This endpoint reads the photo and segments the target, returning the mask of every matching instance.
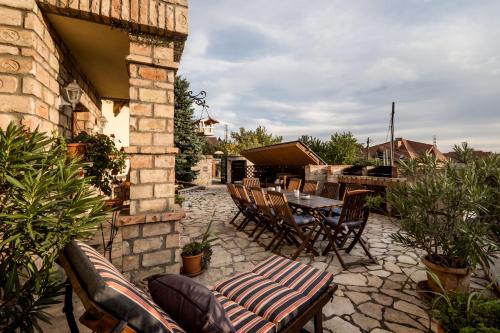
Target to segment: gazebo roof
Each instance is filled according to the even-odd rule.
[[[322,165],[326,164],[323,160],[306,145],[299,141],[292,141],[268,146],[251,149],[243,151],[241,155],[256,165],[271,166],[278,165],[282,166],[286,165],[291,166]]]

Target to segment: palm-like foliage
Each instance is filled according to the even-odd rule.
[[[491,222],[498,219],[498,190],[491,187],[485,179],[484,174],[490,174],[489,169],[499,168],[498,159],[487,162],[474,161],[464,164],[456,164],[449,162],[439,165],[434,156],[426,155],[407,163],[402,163],[401,174],[410,178],[407,183],[393,188],[388,191],[387,200],[400,217],[401,231],[391,236],[397,241],[408,247],[421,249],[425,251],[432,262],[448,267],[459,268],[474,267],[478,264],[488,266],[492,259],[491,256],[499,251],[499,243],[492,237],[491,228]]]
[[[0,315],[0,331],[15,331],[31,332],[35,329],[40,330],[38,320],[48,321],[49,316],[45,311],[47,307],[58,301],[62,286],[54,271],[54,263],[60,251],[71,239],[91,237],[97,224],[103,221],[102,199],[96,196],[89,184],[89,180],[81,176],[82,165],[77,161],[67,159],[64,142],[36,131],[28,132],[11,123],[5,131],[0,130]]]

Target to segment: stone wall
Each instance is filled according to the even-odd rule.
[[[325,182],[331,182],[338,183],[338,176],[341,175],[343,170],[352,166],[350,165],[309,165],[305,167],[305,180],[315,180],[319,181],[320,190]]]
[[[38,126],[43,131],[48,132],[57,131],[67,137],[71,136],[72,124],[72,109],[68,107],[60,107],[60,96],[63,88],[75,79],[84,91],[81,101],[81,106],[90,112],[80,112],[75,120],[75,130],[93,130],[95,126],[100,127],[100,96],[72,57],[68,48],[54,30],[34,0],[0,0],[0,127],[6,127],[10,121],[17,121],[33,129]]]
[[[208,186],[212,184],[213,176],[213,162],[214,160],[212,155],[206,155],[191,169],[198,172],[196,178],[193,183],[200,186]]]

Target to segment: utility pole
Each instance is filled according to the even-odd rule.
[[[370,139],[368,136],[366,144],[366,159],[369,160],[369,151],[370,143]]]
[[[390,145],[390,166],[394,166],[394,124],[395,106],[395,102],[392,102],[391,122],[390,123],[391,138]]]
[[[433,137],[433,146],[436,147],[437,147],[437,138],[435,134]]]
[[[224,182],[227,183],[228,177],[228,151],[227,147],[228,143],[228,124],[225,124],[224,127],[225,136],[224,143],[224,152],[225,164],[224,177]]]

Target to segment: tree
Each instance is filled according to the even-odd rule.
[[[360,154],[361,146],[351,132],[344,132],[340,133],[336,133],[331,136],[329,141],[322,141],[321,139],[305,135],[299,138],[299,140],[310,148],[327,163],[332,165],[339,164],[356,164],[360,159]]]
[[[175,165],[176,179],[181,181],[190,182],[194,180],[196,176],[196,172],[191,169],[201,158],[203,143],[201,139],[197,136],[196,129],[196,125],[193,120],[194,109],[192,106],[193,101],[188,97],[189,86],[189,82],[181,76],[177,76],[175,82],[174,90],[175,96],[174,131],[174,142],[180,153],[176,155],[176,163]]]
[[[254,130],[247,130],[243,127],[239,128],[239,132],[231,132],[231,136],[234,141],[234,153],[239,153],[245,150],[274,144],[281,143],[283,139],[281,136],[273,136],[272,133],[268,133],[265,127],[260,125]]]

